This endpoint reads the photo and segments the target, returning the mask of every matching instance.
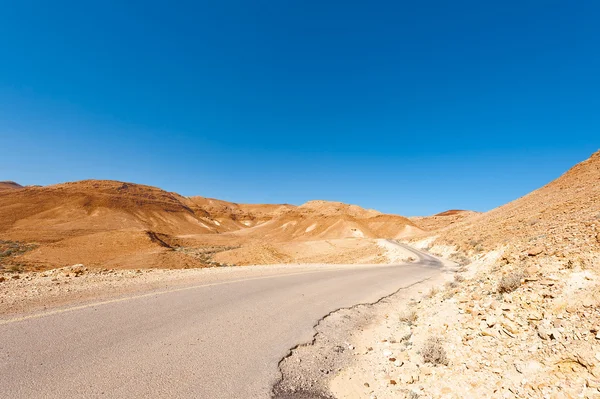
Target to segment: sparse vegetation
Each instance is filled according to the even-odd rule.
[[[432,298],[433,297],[439,292],[439,288],[433,286],[427,295],[428,298]]]
[[[469,258],[461,253],[457,252],[456,252],[449,258],[453,261],[457,263],[461,266],[465,266],[470,264],[471,262],[470,258]]]
[[[20,255],[37,247],[37,245],[24,243],[18,241],[14,241],[0,240],[0,259],[5,258],[16,256]]]
[[[415,310],[411,310],[406,312],[400,316],[400,321],[402,321],[409,324],[414,324],[418,318],[418,314]]]
[[[215,261],[212,258],[214,255],[220,252],[231,250],[239,248],[239,246],[210,246],[206,247],[195,248],[183,247],[177,247],[173,250],[184,253],[189,256],[193,257],[199,260],[206,265],[211,266],[217,266],[215,267],[227,266],[223,264]]]
[[[421,351],[421,354],[425,363],[429,363],[437,365],[448,365],[449,362],[447,356],[446,352],[442,345],[442,341],[439,337],[435,337],[431,336],[433,337],[428,338],[423,347]]]
[[[407,398],[410,399],[417,399],[419,398],[419,394],[417,392],[413,391],[409,391],[408,395],[407,393]]]
[[[503,293],[508,293],[513,291],[520,287],[523,277],[523,273],[518,271],[507,274],[502,276],[502,277],[498,283],[497,292],[502,294]]]
[[[13,273],[20,273],[24,271],[24,266],[20,264],[13,264],[8,266],[4,269],[8,272]]]

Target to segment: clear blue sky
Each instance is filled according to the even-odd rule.
[[[89,178],[115,179],[147,184],[188,195],[202,195],[240,202],[301,203],[310,199],[338,200],[405,215],[431,214],[451,208],[487,210],[514,199],[554,179],[600,147],[600,2],[592,1],[301,1],[124,2],[120,1],[23,1],[0,1],[0,179],[42,185]]]

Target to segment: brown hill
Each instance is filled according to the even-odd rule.
[[[5,189],[0,191],[0,240],[10,246],[21,245],[29,251],[10,251],[19,255],[1,259],[3,263],[16,263],[37,268],[57,267],[80,263],[90,266],[139,267],[157,266],[174,267],[195,266],[208,263],[214,253],[252,245],[256,248],[263,248],[261,241],[280,242],[351,238],[393,238],[401,236],[409,229],[417,229],[408,219],[337,202],[313,201],[300,206],[261,204],[239,204],[203,197],[186,197],[149,186],[105,180],[88,180],[42,187],[27,187],[19,189]]]
[[[195,196],[187,198],[192,209],[207,212],[219,227],[218,230],[223,231],[231,231],[257,225],[263,223],[283,214],[288,211],[296,207],[285,204],[281,205],[277,204],[239,204],[216,199]]]
[[[0,190],[9,189],[20,189],[24,187],[22,186],[17,183],[13,181],[0,181]]]
[[[209,213],[193,211],[187,204],[184,197],[154,187],[111,181],[88,180],[42,187],[29,187],[18,190],[5,190],[0,193],[0,234],[5,237],[29,241],[51,241],[82,234],[125,229],[134,230],[150,230],[167,234],[177,234],[183,232],[208,233],[215,230],[209,223]]]
[[[449,210],[430,216],[420,217],[410,217],[409,219],[417,225],[421,230],[432,231],[437,230],[479,214],[479,212],[464,210]]]
[[[486,213],[470,217],[439,232],[443,242],[458,244],[465,251],[491,249],[503,244],[513,245],[518,251],[544,252],[561,256],[568,254],[583,254],[600,250],[600,150],[586,160],[575,166],[559,178],[539,189],[521,198]]]
[[[311,201],[297,207],[287,207],[274,213],[272,219],[252,227],[232,233],[239,236],[258,237],[272,241],[296,241],[334,239],[343,238],[398,238],[403,236],[409,228],[416,228],[412,222],[404,217],[396,215],[386,215],[373,210],[366,210],[358,206],[326,201]]]
[[[208,213],[194,211],[187,205],[184,197],[154,187],[111,181],[90,180],[42,187],[28,187],[17,190],[0,190],[0,239],[7,242],[34,243],[39,247],[11,261],[28,266],[39,268],[58,267],[78,263],[83,263],[90,266],[108,265],[138,267],[156,266],[159,258],[161,266],[170,267],[192,266],[196,264],[193,260],[180,261],[182,256],[167,248],[155,239],[157,233],[172,235],[187,233],[214,233]]]

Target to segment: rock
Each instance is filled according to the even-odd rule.
[[[523,362],[519,362],[515,363],[515,367],[518,372],[522,374],[532,374],[537,373],[540,369],[541,371],[542,366],[539,362],[532,360],[533,361]]]
[[[6,278],[2,276],[0,276],[0,282],[2,282],[6,281]]]
[[[590,388],[600,389],[600,381],[595,379],[590,379],[589,377],[586,381],[586,386]]]
[[[544,340],[548,340],[549,338],[549,332],[541,325],[537,327],[537,332],[539,337]]]
[[[501,324],[502,324],[503,328],[513,334],[517,334],[519,330],[519,329],[516,325],[516,324],[508,320],[504,320]]]
[[[496,317],[492,316],[487,316],[486,318],[486,322],[487,326],[491,328],[497,324],[497,320]]]
[[[392,378],[389,382],[390,385],[395,385],[398,383],[394,380]]]
[[[395,360],[394,362],[394,366],[397,367],[401,367],[404,363],[403,361],[399,360]]]
[[[535,256],[539,255],[544,252],[544,248],[540,246],[537,246],[532,248],[527,252],[528,257],[529,256]]]
[[[557,328],[550,330],[549,335],[550,338],[554,340],[558,340],[561,338],[561,334]]]
[[[514,306],[511,304],[506,303],[502,303],[501,307],[502,311],[509,312],[507,311],[512,311],[514,310]]]
[[[586,308],[590,308],[595,307],[596,303],[593,299],[589,298],[586,298],[582,301],[582,305]]]
[[[20,279],[20,276],[18,275],[13,275],[12,278],[13,279],[15,280]]]
[[[532,311],[531,313],[530,311],[527,317],[528,320],[542,320],[543,318],[542,314],[540,312]]]
[[[383,356],[387,358],[391,357],[393,354],[394,353],[390,350],[384,350],[383,352]]]
[[[366,382],[364,384],[365,387],[369,388],[370,386],[370,384]]]
[[[600,340],[600,332],[598,332],[595,336],[596,339]]]

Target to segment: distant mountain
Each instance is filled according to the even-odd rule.
[[[409,219],[420,228],[427,231],[432,231],[444,228],[455,223],[479,214],[479,212],[464,210],[449,210],[430,216],[410,217]]]
[[[9,189],[20,189],[24,187],[22,186],[17,183],[13,181],[0,181],[0,190]]]

